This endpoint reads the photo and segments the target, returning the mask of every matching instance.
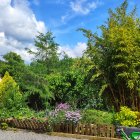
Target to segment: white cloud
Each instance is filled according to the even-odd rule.
[[[22,58],[23,59],[24,59],[26,63],[30,63],[32,59],[34,56],[28,53],[27,52],[24,48],[25,48],[25,46],[35,52],[36,50],[36,49],[32,43],[23,43],[11,37],[7,38],[4,33],[5,32],[0,32],[0,53],[1,51],[0,55],[3,55],[11,51],[15,52],[21,56]],[[73,58],[80,57],[81,57],[83,53],[86,49],[87,47],[86,43],[82,42],[79,42],[75,45],[77,46],[72,47],[68,45],[64,46],[59,46],[59,52],[65,52],[68,56]]]
[[[35,48],[33,44],[33,38],[37,35],[37,31],[45,33],[46,29],[44,22],[40,21],[37,20],[35,15],[29,6],[29,2],[26,0],[0,0],[1,1],[0,4],[0,56],[5,54],[11,51],[15,52],[20,55],[24,59],[26,63],[29,63],[33,57],[32,55],[29,55],[25,49],[26,48],[30,48],[30,49],[35,51]],[[61,51],[65,51],[70,57],[80,57],[87,46],[86,43],[79,42],[75,47],[71,48],[71,46],[62,46],[58,49]]]
[[[61,22],[64,24],[68,22],[70,20],[80,15],[87,15],[96,9],[104,3],[99,0],[96,0],[95,2],[95,0],[91,2],[88,1],[90,0],[73,0],[72,2],[71,0],[69,4],[70,10],[65,13],[67,14],[62,15],[61,18]]]
[[[13,52],[15,52],[21,56],[24,61],[25,59],[25,63],[31,63],[31,62],[34,57],[34,56],[30,54],[25,50],[18,50],[18,49]]]
[[[11,2],[11,0],[1,0],[0,5],[0,7],[4,7],[10,4]]]
[[[5,32],[0,32],[0,55],[2,56],[7,53],[11,51],[15,52],[21,56],[23,60],[25,60],[26,63],[30,63],[32,58],[33,58],[33,55],[31,55],[28,53],[27,52],[24,48],[26,46],[27,48],[34,49],[34,47],[32,43],[23,43],[11,37],[7,38],[4,33]]]
[[[0,31],[5,32],[6,35],[8,36],[12,36],[18,39],[23,40],[29,40],[33,39],[37,32],[37,31],[41,32],[45,32],[45,26],[44,22],[41,21],[37,21],[37,20],[34,14],[30,8],[27,0],[14,0],[13,3],[13,7],[10,3],[12,2],[9,0],[5,0],[5,2],[0,4]]]
[[[77,45],[72,48],[68,45],[66,46],[60,46],[59,48],[59,52],[64,52],[62,51],[66,52],[66,54],[70,57],[74,58],[79,57],[81,57],[83,53],[86,49],[87,48],[87,44],[83,42],[79,42],[76,44]]]
[[[88,0],[77,0],[70,2],[70,6],[72,10],[73,11],[78,14],[85,15],[89,14],[90,12],[94,10],[99,6],[102,4],[102,3],[98,1],[88,2]]]
[[[71,20],[72,19],[77,16],[77,15],[70,12],[66,13],[65,15],[61,16],[61,22],[64,24]]]
[[[37,32],[41,32],[44,33],[46,32],[46,28],[44,22],[40,21],[37,20],[34,13],[33,12],[30,8],[29,5],[29,1],[27,0],[0,0],[1,1],[0,4],[0,55],[2,55],[10,51],[12,51],[16,52],[21,55],[23,59],[25,59],[26,62],[30,60],[31,56],[28,55],[24,48],[31,48],[35,45],[33,45],[33,40],[37,34]]]

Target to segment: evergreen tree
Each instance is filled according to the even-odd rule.
[[[10,109],[14,108],[19,109],[21,107],[22,107],[23,104],[22,99],[22,95],[19,90],[19,88],[17,84],[9,74],[7,71],[4,76],[0,82],[0,108],[5,108]]]

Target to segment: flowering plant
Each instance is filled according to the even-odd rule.
[[[55,109],[56,110],[51,111],[49,114],[50,121],[53,123],[67,122],[71,122],[76,123],[81,119],[81,116],[80,111],[73,111],[69,110],[71,109],[69,104],[65,103],[61,103],[57,105]]]
[[[66,103],[62,103],[58,104],[55,108],[55,110],[51,111],[49,114],[49,116],[56,117],[60,112],[64,112],[68,110],[69,108],[70,110],[70,105]]]
[[[70,105],[66,103],[61,103],[57,105],[55,110],[59,111],[62,110],[66,110],[70,109]]]
[[[81,116],[80,111],[66,111],[65,114],[66,120],[71,122],[76,123],[81,119]]]

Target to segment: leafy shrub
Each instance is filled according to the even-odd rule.
[[[8,124],[6,123],[1,123],[0,127],[1,127],[2,130],[6,130],[8,128]]]
[[[66,111],[65,114],[66,119],[68,122],[77,123],[79,120],[80,122],[81,116],[81,115],[79,111]]]
[[[83,110],[81,122],[85,123],[89,123],[102,124],[112,124],[113,122],[113,114],[112,113],[96,110],[85,110],[84,112]]]
[[[51,124],[55,124],[60,123],[65,121],[65,111],[67,111],[70,107],[71,106],[66,103],[61,103],[57,105],[53,111],[49,112],[49,116],[47,116],[49,119],[49,123]]]
[[[136,126],[140,123],[139,122],[138,118],[139,112],[135,111],[133,111],[129,108],[125,106],[124,106],[120,108],[120,112],[118,112],[115,116],[115,121],[121,125],[126,126]]]
[[[77,123],[81,118],[80,112],[79,111],[75,111],[71,110],[70,105],[66,103],[62,104],[62,103],[58,105],[57,105],[55,109],[56,110],[51,111],[49,115],[49,123],[51,124],[53,124],[65,122],[69,123],[67,122]]]
[[[45,111],[43,112],[44,111],[38,112],[36,112],[28,108],[21,108],[17,110],[18,109],[12,109],[10,110],[6,108],[2,108],[4,109],[0,109],[0,118],[11,118],[11,117],[19,119],[29,119],[34,118],[39,119],[45,117]]]
[[[0,83],[0,108],[3,108],[12,109],[13,107],[17,109],[21,108],[23,104],[22,98],[22,94],[19,92],[19,88],[17,84],[14,80],[9,74],[10,73],[6,72]]]
[[[50,125],[51,124],[55,124],[64,122],[65,120],[65,111],[61,111],[57,112],[51,112],[48,118],[49,120]]]
[[[66,103],[61,103],[57,105],[55,110],[59,110],[58,111],[62,110],[66,110],[70,109],[70,105]]]

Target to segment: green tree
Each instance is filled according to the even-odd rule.
[[[99,93],[103,93],[107,98],[109,103],[115,107],[118,111],[120,107],[125,105],[134,109],[140,110],[140,102],[138,102],[140,98],[139,94],[140,92],[140,73],[139,75],[140,67],[140,29],[140,19],[136,15],[136,7],[131,12],[127,13],[128,2],[125,0],[120,7],[116,8],[115,11],[109,10],[109,17],[105,25],[100,26],[102,33],[101,37],[94,33],[94,34],[89,30],[81,29],[84,33],[84,34],[88,39],[88,47],[86,52],[86,56],[90,58],[93,63],[93,66],[89,72],[90,77],[90,81],[94,82],[96,80],[100,80],[101,85]]]
[[[26,99],[28,106],[36,110],[38,110],[45,109],[49,99],[53,97],[50,93],[48,89],[48,84],[46,79],[44,73],[46,73],[45,69],[44,65],[39,63],[35,62],[29,65],[25,65],[23,60],[22,60],[20,56],[13,52],[9,52],[3,56],[4,61],[2,61],[0,62],[1,66],[0,68],[0,72],[2,75],[2,77],[7,70],[13,78],[18,84],[21,92],[22,94]]]
[[[89,59],[85,58],[75,58],[77,59],[73,59],[73,63],[67,67],[69,63],[69,60],[66,62],[67,59],[62,61],[63,62],[67,65],[63,65],[64,63],[62,63],[63,69],[63,71],[58,71],[57,73],[48,75],[46,77],[49,83],[49,87],[50,91],[54,94],[54,100],[52,100],[52,105],[53,105],[57,102],[67,102],[73,106],[73,107],[84,108],[92,108],[101,109],[102,102],[101,97],[96,94],[98,90],[97,91],[98,87],[96,87],[92,84],[88,82],[87,81],[86,77],[88,73],[88,70],[91,66],[91,62]]]
[[[38,37],[37,35],[35,39],[35,44],[37,51],[33,52],[33,51],[28,49],[28,52],[35,55],[34,60],[46,66],[47,70],[48,74],[49,73],[53,72],[54,68],[57,67],[57,63],[59,59],[58,49],[58,45],[55,41],[52,32],[47,31],[49,32],[45,33],[47,34],[39,33]]]
[[[21,94],[19,90],[19,86],[17,84],[9,74],[10,73],[6,72],[0,83],[0,108],[5,108],[10,109],[14,108],[18,109],[23,106],[22,94]]]
[[[45,75],[37,73],[36,73],[33,71],[31,66],[29,66],[28,69],[27,73],[25,73],[24,78],[23,80],[25,84],[24,85],[24,95],[25,93],[27,103],[29,107],[33,108],[33,109],[38,111],[46,108],[49,104],[49,99],[50,101],[53,97],[53,95],[49,90],[48,85],[48,81],[46,80]],[[37,70],[40,67],[36,67]]]
[[[14,52],[10,52],[6,54],[3,56],[4,61],[1,62],[0,72],[3,76],[7,70],[10,74],[18,84],[21,90],[23,90],[24,84],[22,78],[23,80],[24,73],[26,73],[26,65],[25,65],[23,60],[22,60],[21,56],[17,54]]]

